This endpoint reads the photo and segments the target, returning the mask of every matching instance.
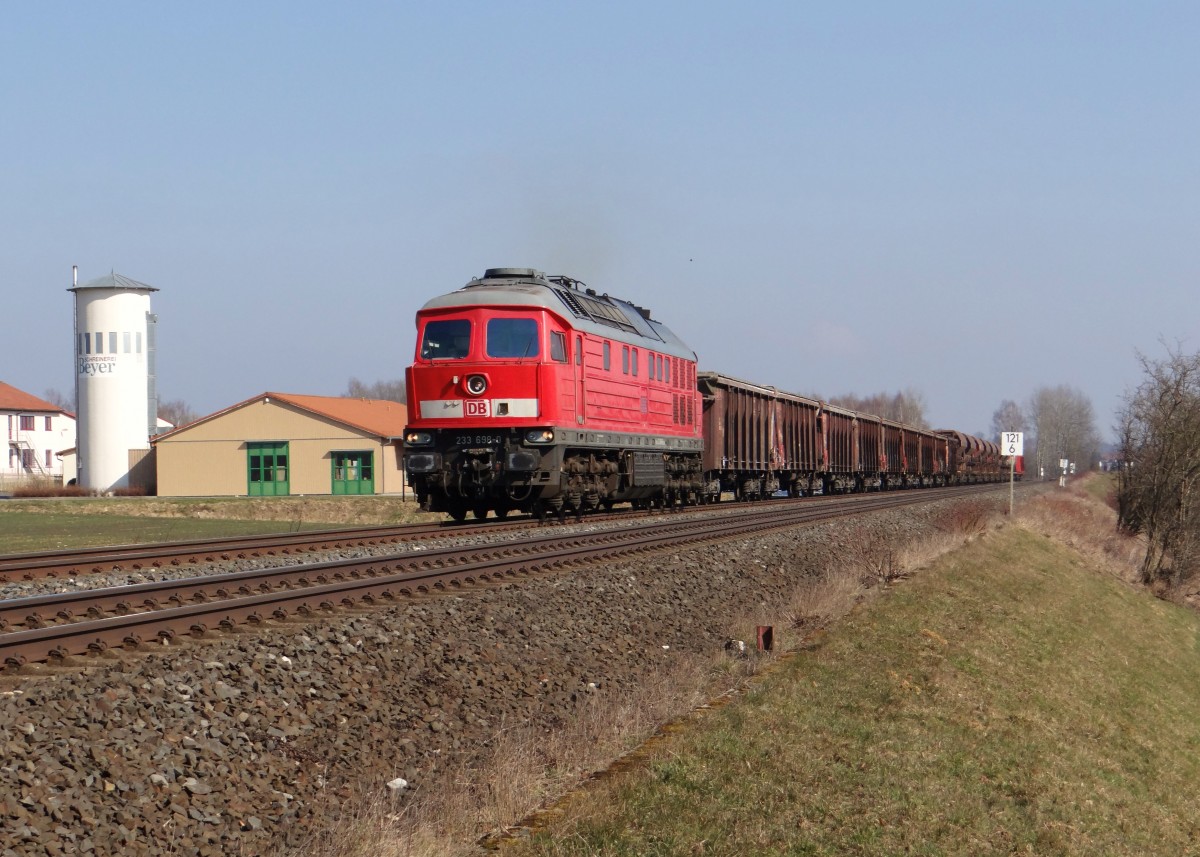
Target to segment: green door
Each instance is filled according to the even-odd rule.
[[[288,463],[288,442],[253,442],[247,444],[248,456],[248,496],[284,496],[289,494]]]
[[[332,495],[374,495],[373,472],[373,452],[335,452],[331,453],[332,473]]]

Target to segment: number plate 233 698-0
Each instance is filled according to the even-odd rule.
[[[503,442],[503,438],[498,435],[460,435],[455,437],[455,445],[459,447],[488,447],[501,446]]]

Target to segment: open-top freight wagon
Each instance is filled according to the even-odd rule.
[[[698,386],[703,399],[704,468],[706,497],[729,493],[742,499],[769,496],[779,491],[792,495],[938,486],[957,483],[951,449],[957,449],[957,441],[945,433],[926,430],[716,373],[699,373]]]

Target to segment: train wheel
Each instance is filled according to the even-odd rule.
[[[447,512],[454,521],[460,523],[464,521],[468,511],[466,505],[461,502],[451,501],[447,506]]]
[[[489,508],[485,505],[476,505],[473,509],[473,516],[478,520],[485,520],[488,514]]]
[[[503,520],[508,517],[510,511],[507,507],[499,506],[494,511],[495,515],[498,520]]]

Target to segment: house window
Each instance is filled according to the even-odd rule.
[[[19,418],[19,430],[24,431],[33,431],[35,424],[33,415],[21,415]]]
[[[47,449],[44,454],[45,466],[46,468],[50,468],[52,463],[52,454],[51,450]]]
[[[52,416],[45,416],[44,427],[47,432],[52,430]]]
[[[34,460],[34,453],[32,449],[23,449],[21,452],[21,456],[22,466],[24,470],[29,471],[33,470]]]

